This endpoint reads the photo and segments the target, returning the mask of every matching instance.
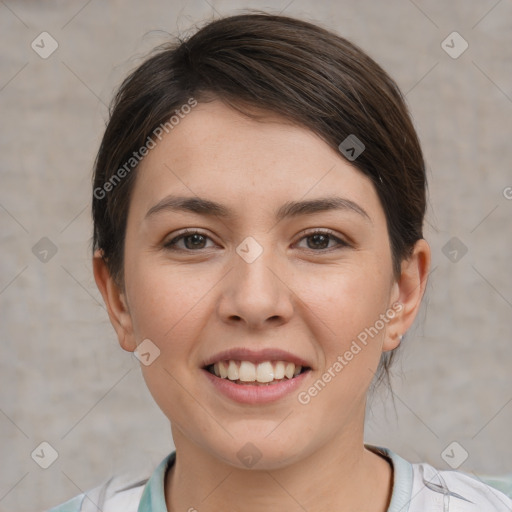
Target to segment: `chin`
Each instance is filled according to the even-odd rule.
[[[276,436],[271,439],[267,434],[259,436],[257,435],[250,435],[246,429],[243,434],[237,435],[219,444],[209,445],[208,451],[215,457],[223,461],[227,464],[238,469],[255,470],[275,470],[284,468],[296,462],[305,456],[304,451],[303,441],[299,441],[301,436]],[[296,451],[300,446],[300,452]]]

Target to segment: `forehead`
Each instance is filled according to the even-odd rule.
[[[147,155],[139,166],[132,199],[133,207],[141,216],[168,194],[206,197],[237,205],[242,211],[251,212],[255,206],[263,207],[270,202],[283,202],[290,199],[307,199],[334,194],[343,196],[362,205],[372,218],[384,215],[371,180],[354,167],[309,129],[292,124],[276,115],[269,115],[262,118],[252,119],[218,101],[200,103],[165,135]]]

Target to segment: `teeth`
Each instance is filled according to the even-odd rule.
[[[279,361],[274,364],[274,379],[283,379],[285,375],[285,363],[281,361]]]
[[[227,361],[219,361],[213,365],[213,373],[218,377],[233,381],[248,382],[269,383],[276,380],[281,380],[285,378],[290,379],[300,374],[302,370],[302,366],[290,362],[278,361],[271,362],[267,361],[257,364],[247,361],[240,361],[231,360]]]
[[[239,373],[239,380],[246,382],[254,382],[256,379],[256,368],[254,364],[250,362],[246,361],[242,361],[240,364]]]
[[[256,374],[256,381],[263,383],[270,382],[274,380],[274,368],[270,362],[264,362],[257,365]]]
[[[224,361],[219,361],[218,365],[219,373],[216,372],[214,373],[222,378],[227,378],[228,374],[228,368]]]
[[[238,367],[236,363],[237,362],[230,360],[232,361],[229,361],[227,378],[230,380],[238,380],[239,378],[239,374]]]

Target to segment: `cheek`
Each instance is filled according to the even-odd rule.
[[[353,338],[366,328],[373,326],[378,319],[380,314],[385,312],[388,306],[390,288],[384,275],[366,268],[357,268],[353,267],[335,271],[330,270],[323,276],[308,280],[302,287],[301,298],[307,305],[319,318],[331,334],[335,341],[334,345]]]
[[[368,267],[358,268],[354,267],[333,273],[320,279],[309,279],[301,294],[314,320],[309,325],[316,325],[316,331],[312,333],[321,347],[322,363],[318,376],[324,382],[318,384],[315,389],[311,389],[311,397],[317,397],[315,405],[339,412],[334,414],[344,415],[338,406],[358,402],[366,391],[374,375],[382,353],[382,345],[386,331],[386,323],[381,320],[381,315],[387,313],[390,288],[388,276]],[[326,392],[318,392],[323,389],[326,383]]]
[[[180,353],[191,349],[190,344],[186,341],[198,337],[205,317],[206,295],[211,286],[205,274],[199,281],[196,271],[183,267],[159,264],[148,258],[145,262],[142,258],[138,261],[134,261],[127,269],[127,292],[130,299],[130,312],[133,324],[134,335],[137,343],[146,338],[151,339],[159,348],[163,355],[167,352],[172,353],[172,357],[166,359],[170,361],[175,361]]]
[[[130,299],[130,310],[135,338],[138,344],[145,339],[149,339],[158,347],[159,353],[158,357],[148,365],[141,364],[141,369],[147,386],[157,404],[178,425],[187,425],[191,422],[186,415],[175,411],[190,411],[190,394],[197,395],[194,389],[194,377],[197,371],[195,364],[196,360],[197,340],[201,339],[205,321],[209,314],[207,310],[207,293],[213,285],[204,275],[198,281],[197,273],[183,267],[158,264],[149,258],[145,262],[142,258],[127,266],[127,289]]]

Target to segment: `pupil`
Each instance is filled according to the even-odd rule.
[[[204,239],[203,235],[198,234],[194,234],[187,237],[185,238],[186,242],[191,240],[192,239],[194,240],[191,245],[192,245],[192,248],[197,248],[201,243],[202,241],[204,244]],[[188,249],[189,247],[190,249],[189,244],[185,243]]]
[[[309,237],[314,240],[314,248],[318,248],[320,244],[321,248],[326,248],[329,240],[327,235],[321,234],[316,234]]]

